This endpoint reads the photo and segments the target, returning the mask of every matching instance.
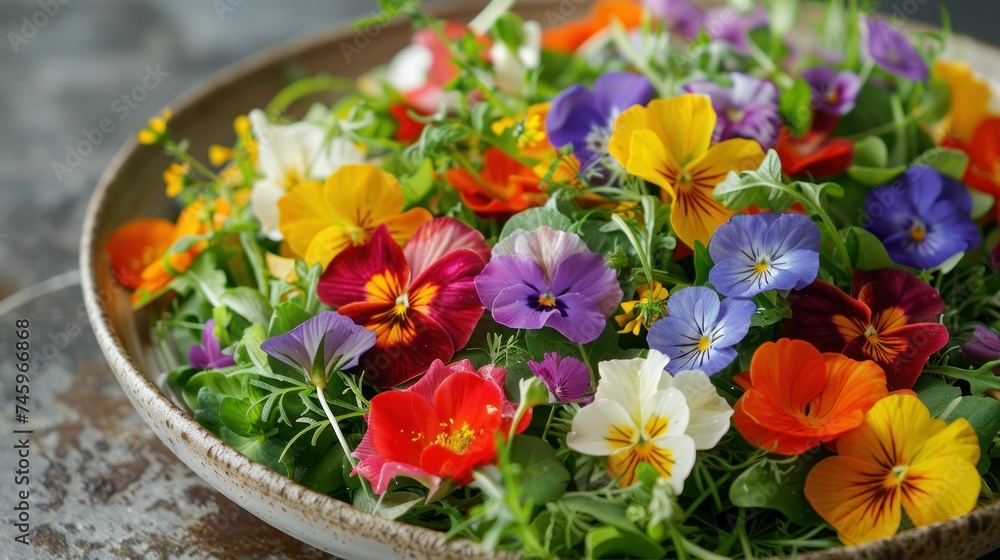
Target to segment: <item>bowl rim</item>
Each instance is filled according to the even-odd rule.
[[[514,558],[518,554],[500,550],[489,553],[473,541],[465,538],[445,540],[445,533],[363,512],[350,504],[306,488],[292,479],[253,461],[226,444],[177,405],[136,363],[113,328],[100,293],[97,276],[102,248],[97,246],[99,227],[107,205],[109,193],[125,163],[146,148],[132,135],[116,153],[100,176],[86,207],[80,244],[79,266],[82,292],[88,318],[99,345],[117,379],[135,407],[139,398],[150,404],[151,412],[172,420],[174,430],[205,456],[221,462],[232,475],[249,478],[258,485],[261,492],[304,504],[305,509],[363,530],[365,537],[388,545],[402,537],[411,537],[421,551],[473,557]],[[168,104],[175,116],[182,114],[226,83],[244,78],[260,69],[278,64],[303,52],[314,50],[352,31],[351,21],[327,27],[265,48],[217,71],[199,82]],[[808,553],[806,557],[819,559],[852,558],[877,558],[889,553],[910,550],[929,537],[936,536],[966,524],[993,531],[996,536],[994,547],[1000,546],[1000,515],[999,499],[965,515],[946,521],[902,531],[892,537],[853,547],[842,547]],[[471,2],[450,0],[427,10],[441,18],[468,12]],[[1000,59],[1000,48],[962,35],[953,35],[953,40],[962,40]],[[558,5],[561,0],[517,0],[524,5]],[[926,30],[927,25],[906,21],[904,28]],[[387,27],[407,26],[407,21],[395,19]],[[475,5],[484,5],[484,0],[475,0]]]

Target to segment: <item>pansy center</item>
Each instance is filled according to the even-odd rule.
[[[287,190],[291,190],[302,182],[302,174],[299,169],[293,167],[286,169],[281,185]]]
[[[355,226],[350,226],[347,232],[353,246],[360,246],[365,244],[368,240],[367,232],[363,228]]]
[[[826,102],[830,105],[838,105],[841,101],[841,93],[838,89],[834,89],[827,92],[826,97]]]
[[[767,272],[770,268],[770,260],[766,257],[761,257],[754,265],[754,269],[757,274],[763,274]]]
[[[891,484],[901,484],[906,477],[909,467],[908,465],[897,465],[892,468],[890,476],[888,482]]]
[[[537,302],[540,307],[554,308],[557,306],[557,300],[555,296],[550,292],[539,295]]]
[[[621,112],[617,109],[613,109],[607,123],[602,126],[594,123],[584,140],[586,149],[597,156],[602,159],[609,154],[609,144],[615,127],[615,123]]]
[[[709,350],[711,345],[711,341],[708,336],[702,335],[698,343],[698,350],[701,352],[705,352]]]
[[[409,294],[405,292],[396,298],[394,310],[396,314],[401,317],[405,316],[407,312],[410,307]]]
[[[923,241],[927,235],[927,230],[925,224],[917,219],[911,226],[909,232],[910,237],[912,241],[917,242]]]
[[[746,113],[744,109],[736,107],[726,109],[726,118],[729,122],[734,123],[739,123],[743,121],[746,116]]]

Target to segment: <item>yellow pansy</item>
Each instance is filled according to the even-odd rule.
[[[862,424],[837,440],[838,455],[822,460],[808,473],[804,493],[815,511],[838,531],[841,541],[850,546],[892,536],[899,530],[903,510],[916,527],[944,521],[967,513],[975,507],[982,485],[976,466],[981,454],[978,438],[967,420],[960,418],[949,424],[931,417],[927,407],[914,395],[895,394],[882,399],[866,413]]]
[[[951,111],[943,124],[942,137],[952,137],[967,143],[971,140],[979,124],[990,115],[989,107],[991,92],[988,83],[965,62],[942,60],[937,60],[934,66],[934,75],[947,83],[951,93]]]
[[[432,219],[432,215],[424,208],[415,208],[405,212],[403,188],[394,176],[369,164],[343,165],[322,184],[315,182],[303,183],[283,196],[278,202],[280,230],[292,252],[299,258],[305,258],[310,264],[321,263],[324,267],[346,248],[365,244],[379,225],[386,224],[394,240],[401,244],[406,242],[422,224]]]
[[[621,334],[631,333],[637,337],[644,326],[648,329],[651,324],[661,317],[666,308],[666,301],[668,297],[668,290],[659,282],[653,280],[652,290],[648,284],[641,284],[636,288],[638,300],[625,301],[621,305],[623,313],[614,317],[621,328],[617,333]]]
[[[756,169],[763,160],[764,153],[757,141],[742,139],[732,139],[710,145],[717,118],[708,96],[687,94],[675,98],[654,100],[647,107],[635,106],[622,113],[616,121],[609,147],[612,155],[628,172],[661,187],[661,200],[672,205],[671,223],[678,238],[690,247],[696,239],[706,245],[718,226],[727,221],[734,212],[722,206],[712,195],[715,186],[725,178],[729,172]]]

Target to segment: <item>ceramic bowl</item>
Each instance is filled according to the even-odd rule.
[[[160,439],[188,466],[220,492],[271,525],[315,547],[343,557],[381,559],[389,558],[438,559],[492,557],[501,558],[513,555],[488,555],[470,540],[446,541],[441,533],[362,513],[349,505],[314,492],[265,467],[252,462],[194,421],[163,389],[163,369],[152,350],[145,317],[130,310],[128,294],[115,282],[103,247],[116,227],[137,217],[176,217],[176,205],[165,196],[160,175],[170,162],[159,150],[141,146],[133,140],[121,149],[102,176],[88,207],[81,243],[81,268],[83,292],[90,321],[106,358],[132,403]],[[406,22],[394,22],[367,35],[344,26],[274,48],[223,71],[169,106],[175,113],[169,124],[179,137],[191,139],[193,153],[203,153],[211,143],[231,143],[233,117],[264,105],[287,81],[290,74],[326,72],[338,76],[355,76],[386,61],[409,41],[410,29]],[[950,558],[973,557],[1000,544],[1000,502],[956,520],[905,532],[893,538],[857,548],[833,550],[813,556],[820,558]],[[523,16],[548,24],[583,15],[587,0],[520,1],[517,9]],[[959,37],[956,46],[988,75],[1000,77],[1000,52]],[[450,18],[466,22],[480,9],[482,2],[462,2],[440,11]]]

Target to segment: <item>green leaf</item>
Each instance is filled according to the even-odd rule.
[[[274,438],[266,438],[262,436],[249,438],[241,436],[225,427],[220,430],[220,438],[226,443],[252,460],[287,476],[291,476],[294,471],[294,463],[291,454],[287,454],[283,460],[278,461],[284,449],[284,445]]]
[[[248,329],[239,343],[234,354],[234,360],[240,365],[246,367],[254,367],[263,372],[269,371],[268,358],[267,354],[261,350],[260,346],[267,338],[262,324],[256,324]]]
[[[801,78],[795,78],[790,87],[782,91],[780,98],[780,114],[794,136],[801,136],[808,132],[812,119],[812,89],[807,81]]]
[[[827,454],[817,448],[814,452],[801,456],[790,472],[782,475],[774,463],[767,460],[763,460],[754,464],[736,478],[731,487],[729,496],[732,503],[740,507],[773,509],[779,511],[797,524],[804,526],[818,525],[824,522],[810,506],[804,494],[805,478],[811,468]]]
[[[937,417],[946,411],[956,400],[961,398],[961,392],[960,388],[952,385],[936,377],[930,376],[920,376],[912,389],[928,409],[932,417]]]
[[[703,286],[709,283],[709,274],[714,265],[714,262],[707,249],[699,240],[695,240],[693,249],[694,253],[694,258],[695,274],[694,285]]]
[[[212,251],[203,251],[194,261],[184,275],[206,298],[214,306],[219,305],[222,295],[226,290],[227,284],[226,274],[218,266]]]
[[[272,314],[273,310],[267,298],[259,290],[242,286],[225,290],[220,298],[220,303],[252,323],[263,324],[268,322]]]
[[[274,312],[271,318],[268,330],[269,337],[273,337],[290,331],[312,317],[300,303],[291,300],[282,303],[275,307]]]
[[[298,482],[304,486],[322,494],[329,494],[344,487],[345,483],[345,476],[351,469],[344,452],[340,445],[332,445],[323,457],[316,464],[306,468]]]
[[[782,181],[782,170],[780,159],[775,151],[770,150],[757,170],[739,172],[731,171],[725,179],[714,188],[713,196],[728,208],[744,208],[755,205],[761,208],[769,208],[777,212],[784,211],[794,203],[794,197],[790,194]]]
[[[500,236],[501,240],[511,235],[516,231],[520,229],[527,231],[532,231],[544,226],[550,227],[555,230],[568,231],[572,228],[573,223],[568,217],[553,209],[546,207],[539,207],[526,210],[512,217],[505,225]]]
[[[969,156],[960,150],[939,147],[935,147],[917,156],[911,164],[911,166],[922,165],[928,165],[944,175],[949,176],[957,180],[961,181],[964,176],[969,163]]]
[[[862,184],[870,187],[886,185],[890,183],[900,174],[906,170],[905,166],[898,166],[886,168],[862,167],[852,165],[847,171],[848,176]]]
[[[403,189],[405,204],[405,208],[411,208],[421,203],[426,199],[433,189],[435,176],[433,163],[431,159],[425,159],[416,172],[412,175],[401,180]]]
[[[257,437],[262,435],[271,428],[261,418],[261,408],[259,404],[255,406],[247,399],[239,399],[231,397],[226,397],[221,402],[219,413],[220,419],[226,428],[243,437]]]
[[[885,268],[896,268],[880,240],[873,234],[862,228],[856,226],[852,226],[846,229],[845,244],[853,267],[867,271]]]
[[[994,207],[996,200],[994,196],[982,192],[975,189],[967,188],[967,192],[971,195],[972,201],[972,205],[971,216],[973,220],[978,220],[988,215]]]
[[[354,493],[353,505],[360,510],[388,519],[395,519],[403,515],[416,504],[424,500],[424,496],[413,492],[400,491],[388,492],[379,497],[374,496],[369,492],[363,491]]]
[[[765,326],[773,324],[792,316],[791,308],[784,297],[780,296],[777,292],[772,290],[758,295],[752,299],[757,306],[757,309],[751,318],[751,326]]]
[[[585,538],[585,545],[587,558],[621,558],[625,557],[640,558],[661,558],[665,556],[667,550],[644,535],[640,535],[630,532],[624,532],[614,526],[600,526],[589,530]]]
[[[981,457],[977,466],[981,474],[986,472],[990,467],[989,452],[994,440],[1000,432],[1000,401],[989,397],[965,396],[951,411],[944,420],[950,423],[959,418],[965,418],[975,431],[981,447]]]
[[[521,467],[520,478],[522,499],[538,506],[557,500],[565,491],[570,479],[570,473],[556,456],[556,452],[549,443],[541,439],[517,434],[512,442],[510,461]]]
[[[884,169],[888,162],[888,149],[885,143],[880,137],[874,136],[867,136],[854,143],[854,156],[852,164],[859,167]]]

